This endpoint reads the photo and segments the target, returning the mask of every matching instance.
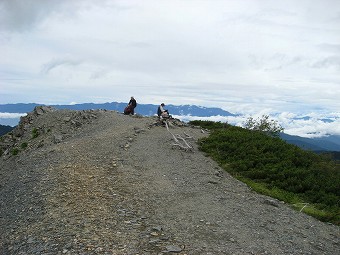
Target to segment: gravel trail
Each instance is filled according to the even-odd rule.
[[[302,213],[293,210],[287,205],[274,199],[257,194],[222,170],[217,164],[197,149],[196,140],[205,136],[200,129],[176,121],[170,129],[173,134],[187,134],[193,137],[191,141],[193,151],[184,151],[173,145],[172,136],[164,126],[155,125],[157,119],[150,117],[126,116],[113,111],[98,110],[94,111],[76,111],[45,109],[36,109],[14,133],[18,135],[2,138],[2,144],[14,146],[27,142],[28,147],[14,156],[8,151],[0,159],[0,254],[181,254],[340,254],[339,227],[319,221]],[[32,138],[33,129],[39,130],[39,137]]]

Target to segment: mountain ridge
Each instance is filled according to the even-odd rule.
[[[291,144],[297,145],[299,147],[306,150],[319,151],[340,151],[340,136],[334,135],[321,138],[306,138],[298,136],[289,135],[284,133],[280,134],[281,139],[282,139]]]
[[[174,120],[168,130],[158,122],[157,117],[127,116],[114,111],[98,110],[59,110],[48,107],[38,107],[28,114],[13,131],[13,136],[7,134],[2,142],[10,144],[9,150],[1,156],[0,215],[0,254],[59,254],[162,254],[166,253],[187,254],[319,254],[336,254],[339,247],[339,228],[333,225],[326,224],[291,208],[282,202],[256,193],[221,169],[219,165],[197,149],[197,139],[208,135],[199,128]],[[186,137],[193,149],[189,151],[179,149],[173,137]]]
[[[0,136],[1,136],[11,131],[11,129],[12,131],[14,127],[13,127],[6,125],[0,125]]]
[[[307,138],[285,134],[283,133],[280,137],[289,143],[294,144],[303,149],[315,151],[340,151],[340,136],[335,135],[321,138]],[[181,116],[188,116],[186,115],[201,117],[208,117],[220,115],[221,116],[238,116],[240,115],[231,113],[220,108],[210,107],[205,107],[193,105],[166,105],[171,114]],[[83,110],[99,109],[114,110],[119,112],[123,112],[126,105],[126,103],[112,102],[98,104],[94,103],[88,103],[68,105],[50,105],[58,109]],[[0,112],[18,113],[20,112],[24,113],[34,111],[32,110],[40,104],[30,103],[27,104],[19,103],[17,104],[6,104],[0,105]],[[137,113],[146,116],[152,116],[156,114],[158,105],[148,104],[138,104]],[[16,121],[20,121],[18,117]]]
[[[180,105],[178,106],[170,104],[165,106],[170,112],[171,114],[178,115],[191,115],[195,116],[204,117],[219,115],[228,116],[236,116],[236,114],[233,114],[220,108],[210,107],[205,107],[193,105]],[[105,103],[84,103],[80,104],[60,105],[47,105],[59,109],[82,110],[95,110],[99,109],[114,110],[121,112],[123,112],[125,107],[126,107],[127,103],[115,102],[109,102]],[[28,103],[26,104],[20,103],[16,104],[6,104],[0,105],[0,112],[17,113],[24,113],[33,111],[34,107],[45,104]],[[149,116],[155,115],[157,112],[158,105],[148,104],[138,104],[137,110],[138,114]]]

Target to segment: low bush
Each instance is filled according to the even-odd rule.
[[[38,137],[39,135],[39,130],[37,128],[33,128],[32,133],[32,137],[33,139]]]
[[[245,182],[256,191],[282,200],[291,204],[302,203],[306,203],[310,204],[303,211],[323,220],[326,220],[338,224],[340,223],[340,172],[339,165],[328,157],[325,157],[309,151],[305,151],[294,145],[289,144],[277,137],[268,136],[262,132],[250,130],[239,127],[232,126],[224,123],[216,123],[204,121],[196,121],[192,124],[213,130],[207,138],[200,139],[200,149],[206,153],[219,163],[224,169],[239,179]]]
[[[19,149],[18,148],[14,148],[11,150],[11,154],[15,156],[16,155],[19,153]]]
[[[27,148],[28,144],[27,142],[23,142],[20,147],[23,149]]]

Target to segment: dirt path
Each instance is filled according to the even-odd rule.
[[[69,116],[79,116],[72,112],[56,112],[41,115],[31,124],[41,127],[45,123],[50,131],[39,137],[45,143],[18,155],[0,159],[0,176],[2,180],[0,188],[0,254],[166,254],[170,253],[189,254],[339,254],[339,227],[323,223],[301,213],[294,211],[281,202],[254,193],[247,186],[231,177],[220,169],[217,164],[197,150],[195,142],[193,152],[186,152],[170,145],[173,139],[164,127],[151,125],[156,121],[152,118],[138,118],[105,111],[95,111],[92,118],[78,128],[71,129]],[[173,127],[172,132],[181,134],[185,132],[197,139],[204,136],[199,129],[187,127]],[[63,133],[63,141],[56,143],[51,142],[56,133]]]

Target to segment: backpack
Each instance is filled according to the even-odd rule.
[[[125,107],[124,112],[125,115],[129,115],[132,111],[132,107],[133,106],[129,105]]]

